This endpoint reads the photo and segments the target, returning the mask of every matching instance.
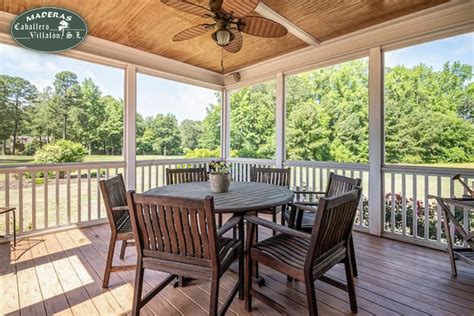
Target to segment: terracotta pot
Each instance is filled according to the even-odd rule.
[[[209,178],[210,186],[211,191],[215,193],[221,193],[228,192],[230,183],[230,175],[218,174],[209,174]]]

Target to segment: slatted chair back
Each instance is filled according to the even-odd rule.
[[[356,187],[355,189],[341,195],[332,197],[321,197],[318,210],[316,216],[315,223],[312,232],[311,241],[308,254],[305,263],[306,268],[311,268],[323,260],[335,255],[342,255],[349,246],[349,241],[361,193],[361,187]]]
[[[279,186],[290,187],[290,168],[270,168],[258,167],[252,166],[250,170],[250,181],[253,182],[265,183]]]
[[[113,231],[116,231],[121,224],[128,218],[128,211],[126,197],[126,190],[122,174],[118,174],[118,175],[106,180],[100,180],[99,183],[100,188],[103,198],[109,222]]]
[[[329,181],[326,192],[325,197],[330,197],[337,196],[355,189],[356,187],[361,185],[361,179],[357,179],[351,178],[336,174],[331,172],[329,177]]]
[[[195,182],[204,182],[208,180],[208,175],[205,167],[200,168],[188,168],[172,169],[166,168],[166,184],[169,185],[184,183]]]
[[[217,238],[213,198],[208,196],[203,199],[170,197],[166,196],[153,196],[128,192],[127,197],[131,212],[132,225],[137,245],[138,255],[142,257],[151,257],[164,260],[207,267],[218,263],[216,242]]]

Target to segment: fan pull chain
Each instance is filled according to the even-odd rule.
[[[221,48],[221,73],[224,74],[224,67],[223,54],[224,50],[225,49]]]

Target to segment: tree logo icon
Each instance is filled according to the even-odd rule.
[[[58,31],[62,32],[62,37],[64,37],[64,33],[65,29],[68,29],[69,27],[69,23],[67,21],[63,20],[59,22]]]

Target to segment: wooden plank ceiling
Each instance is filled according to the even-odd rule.
[[[43,6],[55,6],[69,9],[81,15],[88,23],[90,35],[111,41],[217,72],[221,72],[220,61],[222,52],[208,34],[183,42],[171,42],[174,34],[194,25],[208,22],[208,20],[172,9],[157,0],[91,0],[81,1],[59,0],[1,0],[0,10],[15,14],[18,14],[28,9]],[[411,13],[447,2],[447,0],[372,0],[316,0],[312,1],[302,0],[283,1],[279,0],[263,0],[267,5],[319,40],[324,41]],[[272,39],[260,38],[243,34],[243,49],[235,54],[223,52],[225,72],[228,73],[249,65],[306,47],[308,45],[289,33],[283,38]],[[207,0],[187,0],[202,5],[207,5]]]

